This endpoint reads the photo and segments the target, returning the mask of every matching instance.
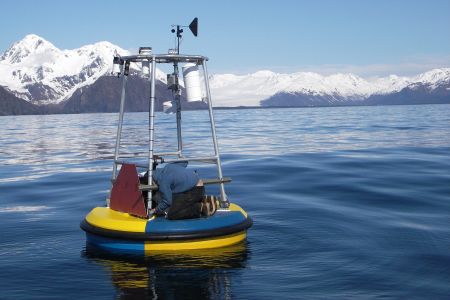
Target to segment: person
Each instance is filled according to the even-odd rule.
[[[199,178],[197,172],[187,169],[187,162],[167,163],[163,168],[157,168],[153,170],[152,178],[158,186],[158,191],[152,196],[156,207],[149,211],[151,214],[162,215],[167,215],[167,219],[183,219],[201,217],[202,203],[205,193],[204,187],[202,182]]]

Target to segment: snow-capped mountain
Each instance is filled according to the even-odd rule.
[[[0,85],[5,87],[16,96],[37,105],[52,104],[58,103],[69,98],[79,88],[93,84],[99,78],[110,73],[112,68],[112,59],[115,52],[121,55],[129,55],[129,52],[117,46],[105,41],[71,50],[60,50],[51,43],[36,35],[30,34],[20,41],[13,44],[0,58]],[[157,78],[164,79],[162,72],[158,72]],[[138,69],[141,67],[133,64],[131,69]]]
[[[308,106],[339,105],[433,103],[450,103],[450,68],[441,68],[411,77],[403,77],[392,75],[386,77],[362,78],[356,75],[340,73],[326,76],[310,72],[300,72],[288,74],[276,73],[266,70],[244,75],[218,74],[210,76],[210,85],[214,106],[223,107],[254,106]],[[114,53],[129,55],[128,51],[105,41],[71,50],[60,50],[51,43],[36,35],[32,34],[13,44],[0,58],[0,87],[14,96],[41,107],[43,112],[61,112],[116,111],[115,102],[120,89],[111,87],[117,85],[110,75]],[[171,97],[165,86],[166,76],[164,72],[157,70],[156,78],[158,79],[157,92],[163,102]],[[136,90],[144,87],[147,82],[141,75],[139,64],[131,64]],[[148,102],[142,99],[143,95],[135,93],[134,104],[130,103],[129,109],[133,111],[144,110]],[[8,97],[8,103],[14,103],[14,98]],[[48,109],[47,104],[57,104]],[[190,109],[203,108],[199,106]]]
[[[373,95],[384,95],[398,92],[409,86],[420,85],[426,85],[433,89],[441,84],[450,82],[450,68],[432,70],[414,77],[401,77],[394,75],[383,77],[365,79],[353,74],[336,74],[325,76],[310,72],[301,72],[289,74],[282,74],[269,71],[260,71],[246,75],[221,74],[211,76],[211,87],[216,105],[223,106],[259,106],[261,101],[278,94],[305,95],[316,97],[325,97],[336,103],[349,101],[363,101]]]

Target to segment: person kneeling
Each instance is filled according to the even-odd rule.
[[[169,163],[163,168],[158,168],[153,171],[153,179],[159,187],[158,191],[152,196],[156,207],[149,212],[158,215],[166,215],[167,218],[172,220],[183,219],[198,218],[204,215],[209,216],[215,212],[215,201],[210,200],[206,201],[210,197],[205,197],[205,190],[202,182],[199,178],[197,173],[187,169],[187,162],[180,162],[176,163]],[[210,202],[214,202],[212,205]]]

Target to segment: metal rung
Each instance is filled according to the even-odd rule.
[[[206,185],[213,184],[228,183],[232,181],[233,180],[229,177],[225,177],[221,179],[220,178],[206,179],[202,179],[203,184]],[[158,190],[158,186],[156,185],[146,185],[140,184],[139,186],[139,190],[143,191],[154,190]]]
[[[156,185],[144,185],[140,184],[139,186],[139,190],[143,191],[154,190],[158,190],[158,186]]]
[[[144,164],[131,162],[123,161],[116,160],[115,163],[119,165],[128,164],[133,164],[137,167],[141,168],[145,168],[148,169],[148,165]]]
[[[230,177],[222,177],[224,178],[219,179],[221,178],[206,179],[202,179],[202,181],[204,185],[213,184],[228,183],[232,181]]]
[[[164,159],[164,163],[181,162],[189,162],[193,161],[200,162],[208,163],[212,163],[216,164],[217,162],[217,157],[194,157],[190,158],[186,158],[168,159]]]
[[[210,163],[217,164],[217,158],[215,157],[205,157],[203,158],[190,158],[170,159],[166,159],[165,158],[164,163],[183,162],[189,162],[193,161],[206,163]],[[116,160],[115,163],[119,165],[128,164],[132,164],[136,165],[136,167],[140,168],[144,168],[148,169],[148,165],[140,163],[130,162],[126,161]]]
[[[136,158],[148,158],[148,155],[146,153],[142,153],[138,155],[120,155],[119,159],[123,159]]]
[[[176,152],[170,152],[160,153],[156,153],[155,156],[161,156],[159,157],[168,156],[176,156],[180,155],[180,152],[178,151]]]

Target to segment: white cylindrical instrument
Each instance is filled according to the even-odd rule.
[[[199,70],[197,65],[193,63],[186,63],[182,68],[183,75],[186,92],[186,97],[188,102],[202,101],[202,93],[200,77]]]

